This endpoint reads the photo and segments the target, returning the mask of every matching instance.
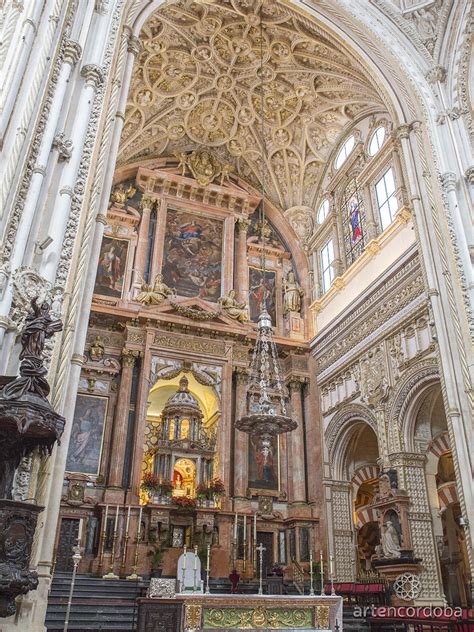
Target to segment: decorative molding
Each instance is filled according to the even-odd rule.
[[[82,54],[82,49],[81,45],[77,42],[69,39],[67,39],[64,44],[62,51],[62,58],[65,63],[69,63],[72,67],[78,62]]]
[[[73,144],[71,140],[66,138],[65,132],[61,132],[55,135],[53,140],[52,145],[58,152],[58,158],[59,162],[64,161],[68,162],[71,157],[73,149]]]
[[[93,64],[87,64],[81,68],[81,75],[85,78],[87,86],[91,86],[96,89],[103,84],[104,80],[104,73],[102,68],[97,65]]]

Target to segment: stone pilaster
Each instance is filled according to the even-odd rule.
[[[246,218],[240,218],[236,220],[237,235],[236,244],[236,264],[235,289],[239,300],[248,303],[248,295],[249,291],[248,280],[247,251],[247,233],[249,225],[249,220]]]
[[[140,206],[142,212],[142,216],[139,228],[134,270],[134,277],[133,286],[139,286],[144,278],[145,269],[148,251],[149,236],[150,222],[151,214],[155,206],[155,201],[145,193],[141,199]],[[148,279],[148,283],[153,280]]]
[[[249,438],[247,434],[234,428],[234,496],[239,497],[245,497],[248,484],[248,466]],[[235,419],[239,419],[246,413],[247,393],[247,380],[248,378],[246,369],[236,367],[234,371],[236,379],[235,382]]]
[[[289,383],[291,398],[291,408],[292,418],[298,423],[297,428],[290,433],[289,440],[291,443],[291,473],[290,500],[293,502],[306,502],[305,479],[305,452],[304,447],[305,443],[305,439],[303,423],[303,407],[302,392],[303,380],[300,378],[292,378]]]
[[[121,487],[122,483],[124,458],[127,435],[133,373],[136,357],[139,353],[124,349],[122,353],[122,367],[119,391],[116,405],[112,438],[109,461],[110,465],[108,480],[108,485],[112,487]]]

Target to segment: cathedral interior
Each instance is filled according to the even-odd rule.
[[[472,204],[474,193],[472,94],[474,8],[469,0],[307,0],[115,0],[6,2],[0,3],[5,83],[1,96],[0,309],[0,611],[2,631],[119,630],[344,629],[331,610],[339,597],[346,630],[411,630],[364,619],[351,628],[346,615],[348,604],[449,606],[465,613],[472,609],[473,525],[472,445]],[[113,589],[133,605],[133,620],[86,615],[111,603]],[[274,595],[275,607],[247,606],[243,594]],[[314,620],[297,601],[304,593],[314,599]]]

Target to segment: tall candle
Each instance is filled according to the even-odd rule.
[[[186,545],[184,545],[183,556],[183,575],[186,568],[186,563],[187,549]]]
[[[323,552],[324,551],[320,550],[320,562],[321,570],[321,574],[323,574]]]
[[[115,522],[114,527],[114,533],[116,533],[118,524],[119,512],[119,505],[117,505],[116,510]]]
[[[254,545],[256,545],[257,524],[257,515],[255,512],[254,516],[253,525],[253,537]]]
[[[125,530],[126,534],[128,534],[129,528],[130,516],[131,510],[131,506],[128,506],[126,523],[126,527]]]
[[[138,521],[137,536],[137,543],[140,539],[141,532],[142,514],[142,509],[144,508],[140,504]]]
[[[197,563],[198,555],[197,557],[198,549],[197,545],[195,545],[194,548],[194,570],[197,570]]]
[[[206,571],[209,572],[210,568],[210,546],[208,543],[207,548],[207,558]]]
[[[244,515],[243,528],[243,538],[244,546],[245,548],[246,536],[246,525],[247,527],[246,520],[246,515]]]
[[[107,520],[108,516],[108,510],[109,506],[107,504],[105,507],[104,525],[104,529],[106,529]]]
[[[79,545],[81,542],[82,536],[83,522],[83,518],[80,518],[79,525],[78,534],[77,538]]]
[[[235,513],[234,522],[234,541],[238,540],[237,539],[237,522],[238,518],[237,513]]]
[[[333,577],[334,573],[334,559],[332,555],[331,554],[329,560],[330,572],[330,576]]]

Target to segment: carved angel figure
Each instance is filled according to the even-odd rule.
[[[112,202],[120,204],[126,204],[127,200],[133,197],[136,193],[136,189],[130,184],[127,188],[122,184],[121,184],[113,190],[111,194],[111,198]]]
[[[174,288],[169,288],[163,281],[162,274],[157,274],[154,281],[153,285],[142,283],[141,287],[141,291],[137,296],[135,300],[140,303],[146,306],[153,305],[159,305],[170,296],[175,296],[176,292]]]
[[[97,335],[91,346],[89,351],[91,359],[95,360],[99,360],[103,358],[105,350],[104,342],[101,336]]]
[[[218,303],[228,316],[242,323],[249,321],[249,316],[247,307],[245,302],[240,302],[236,299],[236,295],[235,290],[230,290],[227,296],[223,296],[218,299]]]
[[[299,313],[301,310],[302,302],[301,300],[304,294],[303,290],[296,280],[295,277],[294,272],[290,270],[286,278],[283,283],[284,301],[284,313],[293,312]]]
[[[45,342],[46,338],[50,338],[55,333],[61,331],[63,326],[61,320],[53,320],[50,315],[50,305],[45,302],[38,304],[36,297],[30,302],[33,312],[26,317],[21,339],[22,350],[19,357],[22,359],[31,356],[42,359]]]

